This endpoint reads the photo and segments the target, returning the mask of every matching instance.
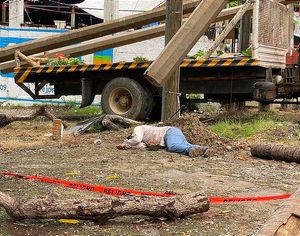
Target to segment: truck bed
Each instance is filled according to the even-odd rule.
[[[51,74],[52,75],[56,75],[62,73],[66,74],[67,77],[69,74],[78,72],[83,74],[89,72],[113,71],[130,70],[145,70],[149,67],[152,62],[117,62],[119,63],[94,65],[95,64],[85,65],[63,66],[52,66],[30,67],[23,67],[14,69],[14,76],[16,84],[22,84],[28,82],[35,82],[35,78],[40,77]],[[252,59],[244,57],[239,58],[221,59],[195,60],[184,60],[179,67],[184,68],[194,68],[217,67],[242,67],[257,66],[257,60]]]

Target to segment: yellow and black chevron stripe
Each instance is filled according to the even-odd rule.
[[[35,67],[15,68],[14,73],[16,83],[23,83],[30,74],[35,74],[50,73],[55,74],[59,73],[82,72],[98,71],[121,70],[145,69],[150,66],[151,62],[120,62],[118,63],[109,64],[91,65],[85,65],[63,66]],[[181,64],[181,68],[188,68],[211,67],[224,67],[247,66],[257,66],[257,61],[253,59],[247,58],[243,58],[239,59],[220,59],[198,60],[184,60]]]

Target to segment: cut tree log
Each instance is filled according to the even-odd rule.
[[[161,217],[171,219],[180,218],[195,214],[204,212],[209,210],[209,199],[200,193],[195,193],[170,197],[133,196],[120,196],[120,197],[105,195],[101,195],[97,198],[83,199],[66,199],[62,200],[56,199],[34,199],[26,201],[22,201],[15,199],[0,191],[0,207],[4,208],[9,216],[15,220],[30,219],[56,219],[65,218],[104,221],[121,216],[132,215],[141,215],[153,217]]]
[[[15,52],[15,57],[16,65],[19,66],[20,66],[20,64],[21,60],[22,60],[29,64],[30,66],[35,67],[39,66],[40,64],[36,62],[19,51],[17,49]]]
[[[34,111],[29,115],[25,116],[15,116],[3,114],[0,114],[0,127],[4,127],[8,125],[13,122],[18,121],[28,121],[36,119],[39,116],[44,116],[50,120],[52,121],[57,118],[54,115],[47,111],[45,107],[40,107],[40,108]],[[66,127],[67,127],[65,123],[64,125]]]
[[[243,16],[253,5],[254,0],[247,0],[242,6],[235,16],[233,18],[226,26],[225,28],[220,35],[216,38],[214,42],[207,52],[200,58],[206,60],[214,53],[214,52],[220,44],[232,30],[235,26],[240,20]]]
[[[300,188],[295,193],[280,206],[261,229],[256,236],[293,236],[300,235]]]
[[[179,66],[182,61],[192,48],[199,39],[202,36],[224,7],[228,0],[202,0],[201,2],[191,15],[178,31],[162,52],[154,62],[148,68],[144,74],[151,83],[156,86],[163,86],[163,85],[169,77]]]
[[[300,163],[300,148],[298,147],[291,146],[278,144],[260,144],[256,143],[256,144],[251,145],[251,152],[252,156],[264,159],[273,160],[292,162]]]

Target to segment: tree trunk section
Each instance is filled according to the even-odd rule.
[[[281,161],[292,162],[300,163],[300,148],[296,147],[278,144],[253,144],[251,147],[251,152],[252,156],[264,159]]]
[[[4,208],[10,217],[17,220],[26,219],[57,219],[61,218],[84,219],[103,221],[121,216],[132,215],[141,215],[153,217],[161,217],[171,219],[180,218],[203,212],[208,211],[209,207],[209,201],[207,197],[203,197],[201,193],[196,193],[178,196],[170,197],[133,196],[122,196],[118,197],[106,195],[101,195],[97,198],[83,199],[68,199],[64,200],[52,199],[34,199],[26,201],[20,201],[13,198],[2,192],[0,192],[0,206]]]
[[[282,204],[282,206],[278,208],[267,222],[258,233],[257,236],[293,236],[300,235],[300,189],[298,189],[291,197]]]
[[[52,121],[57,118],[54,115],[47,111],[45,107],[40,107],[39,109],[32,112],[32,114],[25,116],[12,116],[4,114],[0,114],[0,127],[4,127],[13,122],[18,121],[28,121],[36,119],[39,116],[44,116],[50,120]],[[65,123],[64,126],[66,127]]]

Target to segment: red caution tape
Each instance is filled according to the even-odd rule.
[[[216,204],[230,203],[237,202],[256,202],[265,201],[276,200],[285,199],[289,198],[292,194],[283,194],[281,195],[268,196],[252,197],[234,197],[224,198],[214,197],[210,197],[210,202]]]
[[[85,190],[95,192],[100,192],[105,194],[114,195],[146,195],[151,196],[168,197],[175,196],[175,194],[163,193],[150,192],[134,190],[125,189],[88,184],[84,184],[79,182],[75,182],[63,180],[52,178],[37,176],[23,175],[14,173],[4,172],[0,172],[0,175],[19,178],[23,179],[36,180],[41,182],[55,184],[74,189]],[[209,197],[211,204],[220,204],[238,202],[255,202],[275,200],[285,199],[289,198],[292,194],[284,194],[280,195],[269,196],[251,197],[229,197],[225,198],[215,197]]]

